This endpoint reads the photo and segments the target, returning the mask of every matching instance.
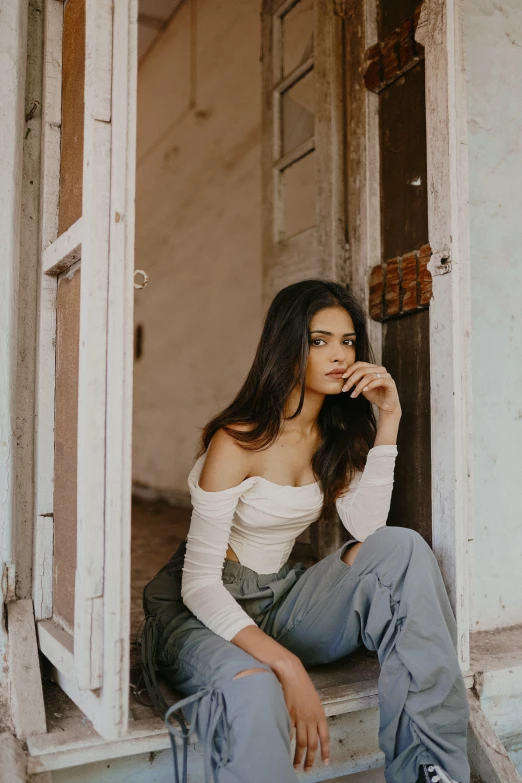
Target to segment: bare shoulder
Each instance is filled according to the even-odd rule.
[[[230,435],[224,429],[219,429],[212,438],[207,449],[204,465],[198,482],[200,487],[207,491],[218,491],[236,486],[249,476],[252,453],[245,449]],[[234,429],[247,429],[246,425],[234,425]]]

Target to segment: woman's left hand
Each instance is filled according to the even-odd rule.
[[[367,400],[378,407],[381,412],[392,414],[401,412],[400,400],[395,382],[384,366],[358,361],[349,367],[342,377],[346,381],[342,388],[343,393],[355,386],[350,396],[355,397],[362,393]]]

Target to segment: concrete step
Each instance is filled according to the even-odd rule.
[[[318,761],[312,773],[302,774],[302,780],[311,783],[336,779],[342,775],[358,773],[382,766],[383,758],[377,744],[378,726],[378,681],[379,667],[376,656],[363,649],[353,655],[334,663],[309,669],[310,675],[323,703],[329,724],[332,749],[332,765],[326,768]],[[28,771],[32,774],[68,768],[90,766],[94,763],[154,754],[154,758],[165,757],[170,760],[170,741],[163,722],[152,708],[132,702],[128,733],[124,737],[114,740],[105,740],[98,735],[80,711],[71,702],[69,715],[63,705],[63,694],[61,690],[60,723],[47,733],[28,737],[27,744],[29,754]],[[194,733],[191,738],[190,763],[195,776],[201,765],[203,756]],[[162,688],[167,703],[173,703],[182,696],[164,684]],[[473,684],[471,675],[468,684]]]

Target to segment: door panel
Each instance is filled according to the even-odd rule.
[[[425,77],[423,60],[401,78],[391,84],[380,93],[381,183],[381,230],[383,259],[390,259],[419,248],[428,242],[426,127],[424,92]]]
[[[395,482],[388,523],[417,530],[431,544],[431,519],[430,388],[429,309],[387,321],[384,327],[383,353],[386,357],[385,366],[395,380],[400,393],[401,404],[403,413],[397,441],[398,451],[395,473]]]
[[[370,280],[370,309],[372,317],[383,322],[382,347],[382,362],[396,379],[403,410],[399,436],[394,490],[388,523],[417,529],[431,544],[431,448],[430,415],[429,301],[431,294],[431,275],[426,271],[431,252],[428,242],[427,165],[424,51],[414,38],[420,6],[406,0],[396,3],[379,2],[379,42],[367,51],[366,87],[378,94],[379,118],[381,194],[380,200],[382,263],[373,268]]]
[[[108,738],[122,735],[127,727],[130,565],[130,507],[131,487],[133,264],[137,5],[135,1],[71,0],[59,10],[56,0],[46,0],[46,39],[43,120],[42,282],[38,366],[39,400],[53,400],[53,408],[39,409],[38,427],[37,496],[48,500],[46,513],[39,506],[36,527],[35,584],[45,585],[35,601],[40,647],[53,666],[56,681],[85,712],[101,735]],[[41,458],[48,451],[53,436],[54,482],[52,489]],[[56,84],[62,78],[61,113],[56,102]],[[61,146],[56,139],[57,117],[62,124]],[[51,309],[57,314],[54,324],[47,315]],[[55,521],[50,531],[48,517]]]
[[[79,361],[81,274],[78,264],[57,276],[56,315],[56,337],[54,495],[53,616],[70,634],[74,633],[74,614],[77,537],[78,378]],[[62,235],[82,216],[85,55],[85,0],[69,0],[63,10],[62,51],[62,96],[58,236]]]
[[[62,103],[59,208],[58,234],[59,236],[81,217],[82,209],[83,156],[84,138],[84,94],[85,72],[85,0],[69,0],[64,7],[63,18],[62,69]]]
[[[389,260],[421,248],[428,242],[428,228],[425,90],[424,62],[421,60],[401,77],[387,86],[380,94],[381,180],[381,228],[383,259]],[[419,531],[431,545],[431,481],[429,309],[386,320],[383,325],[383,363],[395,378],[400,396],[403,412],[398,440],[398,451],[393,498],[388,524],[409,527]]]
[[[76,529],[77,515],[76,511],[78,394],[78,378],[81,274],[78,267],[75,272],[62,274],[59,279],[56,306],[57,327],[56,332],[56,368],[54,504],[54,556],[53,579],[53,616],[72,635],[74,627],[74,608],[77,536]]]

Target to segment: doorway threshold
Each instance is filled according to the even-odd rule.
[[[114,759],[146,753],[156,753],[170,748],[169,736],[164,723],[152,707],[139,703],[133,693],[130,698],[128,731],[123,737],[113,740],[105,740],[94,730],[91,723],[58,686],[49,680],[44,681],[44,691],[48,728],[48,733],[29,737],[27,741],[28,757],[28,773],[34,774],[77,766],[103,760]],[[327,717],[331,719],[357,712],[371,714],[373,723],[378,706],[378,683],[379,665],[375,655],[363,649],[354,654],[334,663],[309,669],[311,677],[322,701]],[[169,689],[165,694],[168,703],[172,703],[179,695]],[[196,736],[192,735],[190,742],[192,752],[196,752],[198,743]],[[473,684],[473,675],[467,675],[468,688]],[[374,761],[377,766],[381,758],[376,756]]]

